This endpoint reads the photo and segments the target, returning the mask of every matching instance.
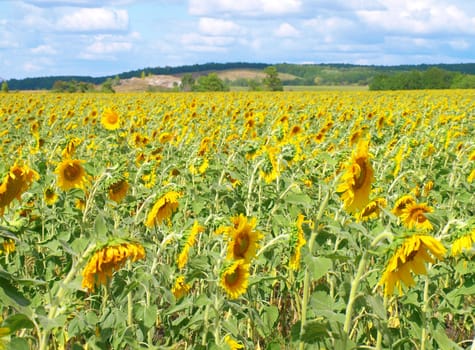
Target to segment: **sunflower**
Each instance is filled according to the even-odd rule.
[[[166,218],[169,220],[173,213],[177,210],[178,206],[178,200],[181,196],[179,192],[174,191],[170,191],[159,198],[152,208],[147,217],[145,224],[148,227],[152,227],[163,222]]]
[[[190,285],[185,282],[185,278],[184,276],[180,276],[176,278],[174,285],[172,288],[172,294],[176,297],[174,298],[179,299],[187,295],[191,287]]]
[[[2,350],[6,349],[6,345],[9,344],[4,340],[1,339],[7,336],[12,333],[9,327],[0,327],[0,350]]]
[[[129,188],[129,186],[128,182],[124,179],[120,179],[109,186],[108,191],[109,198],[117,203],[120,203],[125,197]]]
[[[291,231],[290,240],[290,248],[291,256],[289,262],[289,268],[293,270],[298,270],[300,266],[301,252],[301,247],[305,246],[306,242],[302,225],[306,222],[304,219],[304,215],[299,214],[297,220],[295,229]]]
[[[401,216],[403,212],[404,209],[410,204],[414,204],[417,202],[416,201],[412,195],[404,195],[396,201],[395,205],[392,211],[392,213],[396,215],[397,216]]]
[[[402,211],[401,215],[401,219],[403,223],[407,228],[411,229],[416,228],[414,229],[431,230],[433,227],[431,223],[425,214],[433,211],[434,210],[425,203],[411,203],[406,206]]]
[[[112,277],[113,272],[120,269],[125,263],[129,259],[134,262],[145,258],[145,250],[141,244],[132,242],[123,242],[116,244],[103,246],[95,251],[84,269],[82,275],[83,276],[82,287],[92,291],[94,290],[96,286],[107,284]]]
[[[178,254],[177,263],[179,270],[183,269],[186,264],[188,260],[189,251],[192,246],[196,244],[196,238],[198,234],[204,231],[204,227],[199,224],[197,220],[195,220],[192,228],[187,238],[183,248],[179,255]]]
[[[368,152],[369,142],[367,141],[360,141],[350,160],[345,165],[345,172],[341,178],[341,182],[337,187],[337,192],[340,192],[346,210],[353,213],[363,209],[369,203],[369,195],[373,178],[373,169],[369,160],[370,156]]]
[[[472,248],[475,242],[475,230],[474,230],[470,233],[462,236],[455,240],[452,245],[451,250],[451,255],[454,257],[460,255],[465,251],[470,251]]]
[[[254,230],[256,224],[256,220],[254,217],[249,221],[244,215],[240,214],[239,216],[231,218],[233,225],[226,233],[229,239],[228,243],[227,258],[236,260],[243,259],[247,264],[255,257],[257,249],[259,248],[259,241],[263,238],[263,234]]]
[[[15,241],[11,239],[5,239],[2,244],[3,249],[1,251],[0,249],[0,253],[3,251],[5,255],[8,255],[14,252],[16,249]]]
[[[231,350],[237,350],[244,349],[244,346],[238,342],[229,335],[226,335],[224,339],[224,341],[230,349]]]
[[[246,291],[248,286],[249,270],[249,264],[246,264],[243,259],[233,261],[229,266],[225,268],[221,275],[221,280],[220,284],[227,294],[230,299],[236,299]]]
[[[434,260],[429,253],[442,260],[446,252],[446,248],[436,239],[427,235],[413,235],[405,240],[390,259],[382,276],[378,284],[384,287],[384,294],[388,296],[393,295],[395,285],[398,289],[401,296],[402,294],[402,286],[401,282],[408,287],[415,285],[415,282],[411,274],[411,271],[417,274],[427,274],[424,262],[434,263]]]
[[[356,216],[357,220],[362,221],[366,221],[378,218],[381,211],[381,208],[385,208],[387,204],[386,200],[383,198],[376,198],[368,203],[366,206],[360,213],[356,214]]]
[[[9,206],[14,199],[21,200],[21,196],[30,186],[32,182],[39,179],[39,174],[35,171],[26,166],[13,165],[0,185],[0,215],[1,217],[4,213],[5,208]]]
[[[85,162],[82,160],[77,160],[65,159],[58,165],[55,171],[58,177],[58,187],[65,191],[75,188],[85,189],[87,178],[86,172],[82,165]]]
[[[110,130],[115,130],[119,128],[120,126],[120,120],[119,116],[116,111],[113,110],[109,108],[104,111],[104,112],[101,118],[101,123],[105,129]]]
[[[44,190],[44,199],[47,205],[52,205],[56,203],[58,199],[58,194],[55,192],[53,188],[49,187]]]

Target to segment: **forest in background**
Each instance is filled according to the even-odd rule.
[[[52,90],[57,82],[79,82],[83,88],[78,91],[88,90],[91,85],[102,85],[115,80],[154,75],[173,75],[182,76],[188,73],[196,75],[204,75],[214,72],[243,69],[261,71],[270,66],[274,66],[279,73],[284,73],[294,76],[294,78],[282,80],[283,85],[301,86],[312,85],[333,85],[337,86],[352,85],[368,86],[370,90],[440,89],[451,88],[475,88],[475,63],[445,64],[427,65],[429,64],[413,65],[383,66],[342,64],[294,64],[286,63],[276,64],[236,62],[232,63],[211,63],[188,65],[173,67],[150,67],[103,77],[77,76],[53,76],[6,80],[9,90]],[[249,86],[250,80],[241,77],[225,83],[231,86]]]

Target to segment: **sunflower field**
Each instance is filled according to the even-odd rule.
[[[0,349],[415,349],[475,349],[475,90],[444,91],[376,92],[278,92],[81,94],[7,93],[0,95]]]

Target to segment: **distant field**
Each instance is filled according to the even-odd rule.
[[[369,86],[352,85],[288,85],[283,87],[285,91],[367,91]]]

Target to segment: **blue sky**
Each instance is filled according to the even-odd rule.
[[[200,0],[109,0],[103,1],[81,0],[0,0],[0,76],[4,79],[44,76],[67,75],[104,76],[147,67],[168,66],[213,62],[314,63],[342,63],[388,65],[402,64],[475,62],[475,1],[469,0]]]

